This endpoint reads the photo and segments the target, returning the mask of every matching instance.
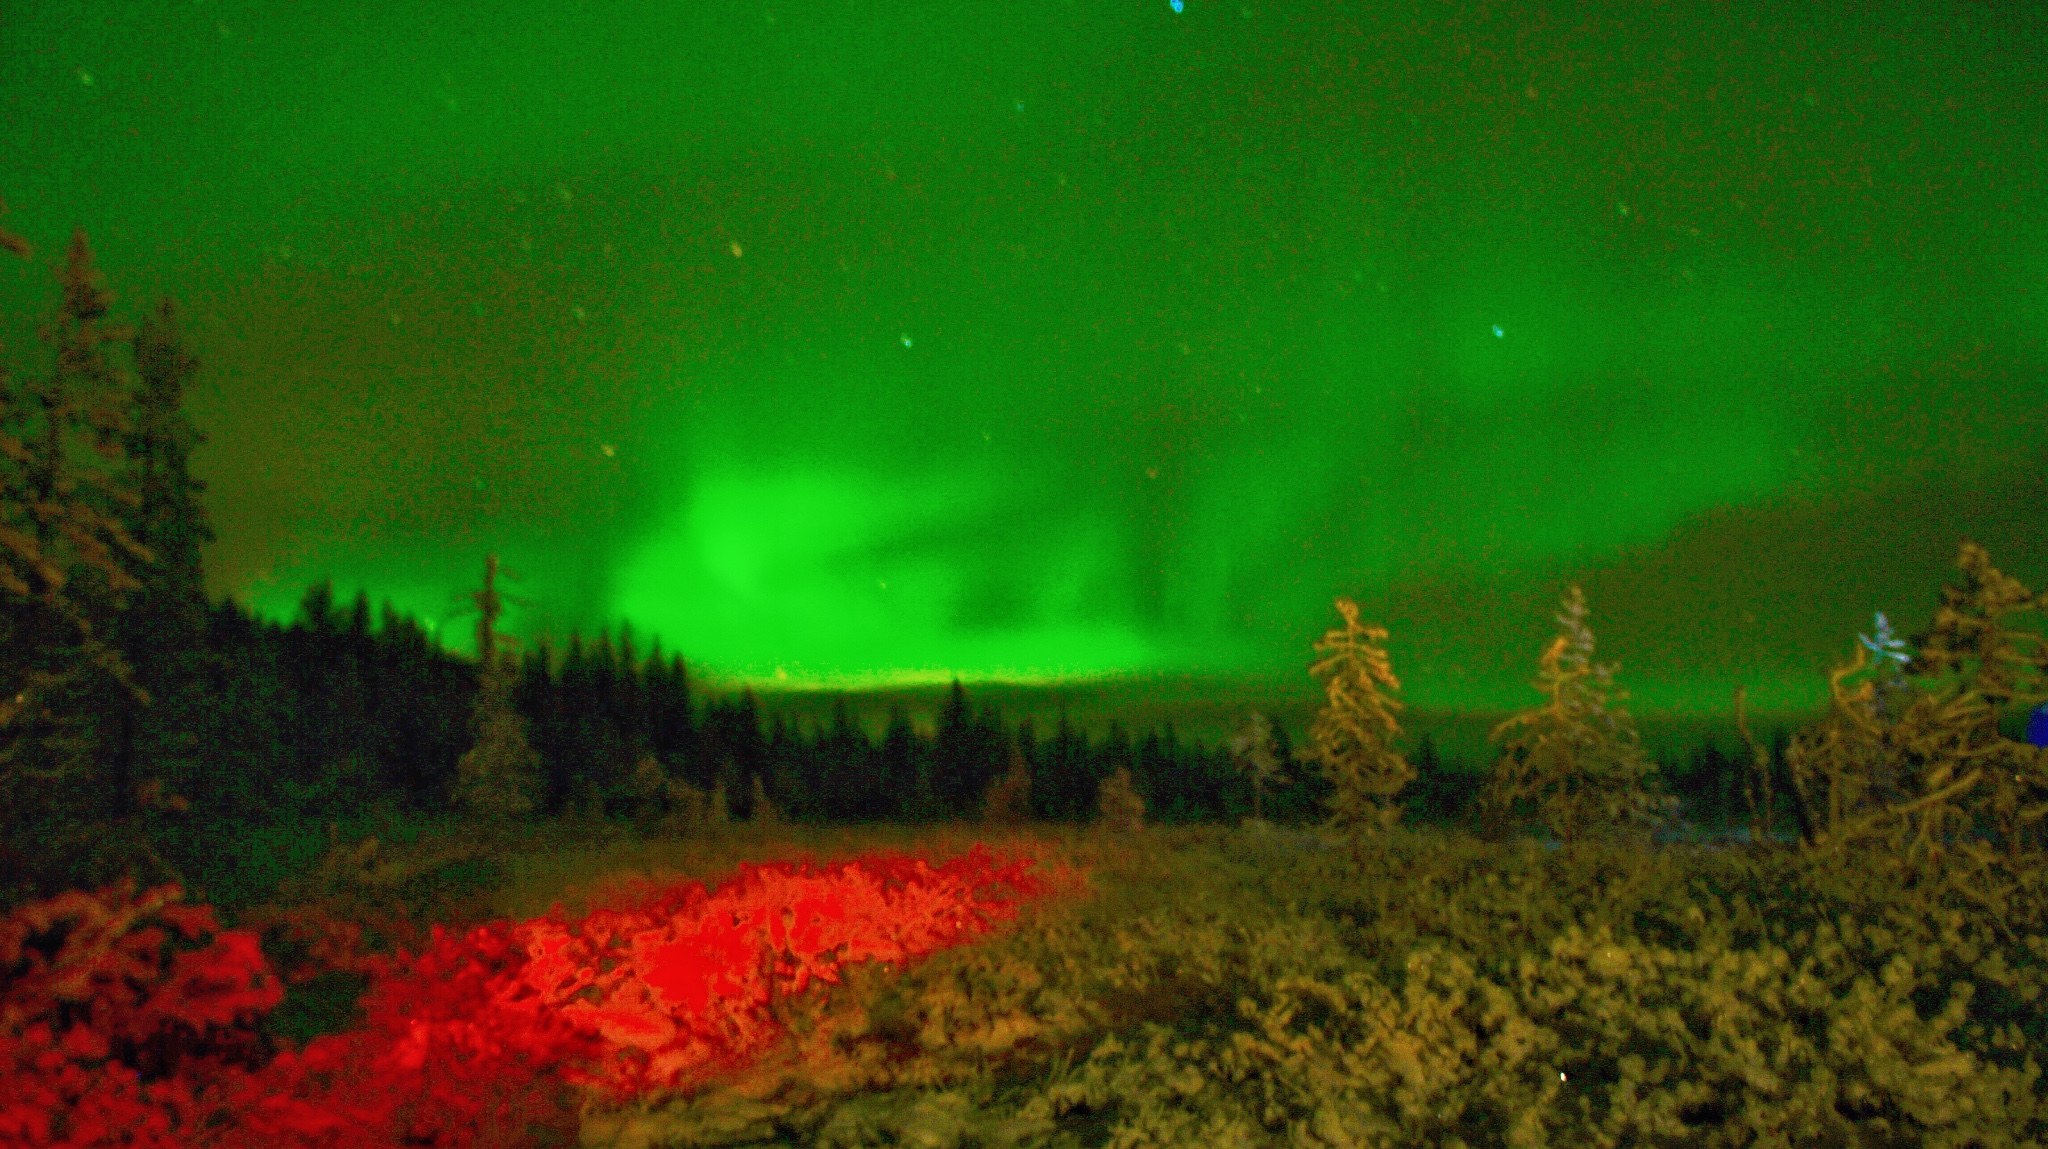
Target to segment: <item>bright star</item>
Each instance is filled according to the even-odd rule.
[[[1504,332],[1501,326],[1497,325],[1493,325],[1491,329],[1493,334],[1498,338],[1504,337]]]

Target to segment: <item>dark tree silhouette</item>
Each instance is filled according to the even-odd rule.
[[[20,388],[0,377],[0,639],[0,868],[21,872],[12,885],[35,885],[35,859],[91,855],[104,835],[92,828],[106,817],[125,817],[133,810],[135,777],[111,779],[98,767],[110,738],[108,722],[96,721],[94,704],[110,686],[143,706],[150,700],[108,633],[154,555],[130,535],[122,519],[141,502],[121,461],[132,398],[124,372],[106,356],[105,345],[129,341],[133,334],[105,322],[111,301],[82,230],[75,233],[58,276],[61,302],[44,338],[55,354],[52,368]]]
[[[196,732],[204,677],[203,656],[208,610],[200,548],[215,538],[200,497],[206,485],[190,473],[190,454],[205,440],[182,410],[184,394],[199,365],[182,344],[172,303],[167,299],[142,323],[132,345],[139,385],[131,425],[123,443],[130,487],[139,501],[120,516],[133,540],[152,553],[155,561],[138,572],[139,587],[125,610],[116,616],[110,635],[151,704],[145,707],[133,693],[118,689],[100,691],[100,704],[109,718],[112,794],[127,795],[144,775],[167,782],[174,794],[193,777],[205,753]]]
[[[875,773],[881,794],[876,817],[886,820],[921,820],[931,817],[935,803],[930,792],[929,755],[916,735],[906,714],[899,708],[892,708],[888,726],[877,752]]]
[[[473,596],[479,613],[476,629],[479,681],[470,724],[475,743],[457,764],[458,776],[451,797],[457,806],[476,815],[501,818],[526,814],[536,805],[541,773],[539,757],[527,740],[526,720],[514,707],[517,667],[511,639],[496,632],[496,624],[503,611],[503,599],[496,586],[500,570],[496,553],[486,557],[483,588]]]

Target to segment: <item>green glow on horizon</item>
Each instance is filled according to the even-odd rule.
[[[942,536],[987,515],[998,494],[993,481],[962,475],[893,489],[847,473],[795,471],[752,478],[720,473],[698,484],[683,512],[622,565],[614,607],[617,614],[674,637],[708,666],[729,677],[814,685],[942,681],[955,674],[1022,682],[1097,677],[1164,665],[1160,649],[1134,630],[1092,617],[1090,598],[1113,589],[1123,577],[1106,558],[1107,527],[1089,524],[1010,553],[1005,562],[970,564]]]

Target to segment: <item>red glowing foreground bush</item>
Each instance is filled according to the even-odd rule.
[[[370,975],[363,1028],[276,1052],[256,1026],[284,993],[251,932],[218,930],[210,907],[176,905],[183,891],[168,885],[137,895],[132,880],[94,894],[72,892],[21,909],[0,923],[0,1149],[332,1147],[406,1143],[456,1149],[514,1146],[529,1123],[544,1122],[561,1088],[583,1086],[614,1102],[659,1089],[686,1089],[752,1058],[779,1036],[771,1005],[862,960],[906,964],[1011,920],[1024,901],[1073,889],[1071,873],[1031,876],[1032,860],[997,861],[981,847],[935,870],[921,860],[881,855],[832,866],[746,865],[713,895],[701,883],[655,892],[633,908],[599,910],[572,924],[557,907],[531,923],[498,921],[457,936],[437,926],[422,953],[355,959]]]

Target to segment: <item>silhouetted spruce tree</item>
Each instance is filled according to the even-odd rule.
[[[1710,733],[1702,746],[1690,752],[1687,771],[1675,781],[1674,787],[1696,821],[1724,820],[1739,808],[1737,773],[1729,756],[1720,750]]]
[[[1142,792],[1148,794],[1152,820],[1162,824],[1185,824],[1199,820],[1204,814],[1203,798],[1196,790],[1199,779],[1186,748],[1181,745],[1172,724],[1168,722],[1159,728],[1149,730],[1137,749],[1134,775]]]
[[[1047,818],[1060,821],[1079,822],[1090,816],[1088,805],[1093,796],[1094,784],[1091,772],[1091,753],[1085,733],[1075,727],[1066,713],[1062,710],[1054,733],[1044,752],[1041,768],[1034,779]]]
[[[540,757],[527,742],[525,721],[513,705],[516,682],[516,655],[511,638],[497,633],[496,624],[503,611],[503,599],[496,585],[500,570],[496,554],[486,557],[483,587],[473,595],[479,614],[476,629],[478,685],[470,724],[475,742],[458,762],[457,779],[449,797],[458,808],[483,818],[517,817],[533,811],[542,781]]]
[[[559,684],[559,719],[557,725],[560,760],[549,764],[552,790],[550,807],[563,813],[582,814],[591,797],[591,776],[588,763],[592,740],[590,733],[594,721],[595,699],[591,684],[590,665],[579,632],[572,630],[562,663]]]
[[[801,740],[784,715],[778,712],[773,718],[765,756],[764,774],[755,777],[750,799],[748,816],[750,820],[764,823],[788,817],[808,817],[797,774],[800,768]],[[766,799],[775,811],[765,820],[757,803]]]
[[[880,798],[877,816],[883,820],[904,821],[916,819],[931,805],[928,793],[920,793],[918,788],[929,784],[928,770],[922,762],[923,748],[906,714],[899,708],[892,707],[889,722],[877,751],[876,776],[879,782]]]
[[[282,666],[282,646],[275,625],[258,619],[230,598],[208,608],[190,729],[200,749],[192,769],[174,789],[190,802],[189,812],[152,831],[160,852],[176,866],[188,887],[189,902],[220,905],[224,890],[257,893],[240,885],[229,844],[244,839],[251,829],[277,822],[288,804],[286,786],[294,751],[290,741],[295,699]],[[154,697],[151,710],[165,701]]]
[[[999,707],[992,701],[978,708],[968,732],[967,774],[963,805],[959,807],[959,817],[979,816],[983,796],[989,785],[1008,770],[1010,735]]]
[[[860,823],[875,821],[882,817],[883,795],[873,760],[875,751],[865,730],[851,719],[844,696],[835,699],[830,726],[824,733],[818,752],[821,778],[831,822]]]
[[[691,773],[686,780],[708,794],[717,779],[720,762],[729,755],[728,712],[731,708],[731,700],[723,696],[707,697],[697,722],[694,752],[688,763]]]
[[[590,685],[595,719],[616,734],[620,724],[622,676],[617,649],[611,637],[610,630],[602,627],[596,640],[589,648]]]
[[[630,623],[621,622],[618,654],[619,674],[614,714],[614,720],[627,753],[634,762],[651,750],[651,733],[648,712],[648,686],[647,675],[634,642]]]
[[[750,811],[736,808],[751,795],[753,779],[766,776],[767,768],[767,742],[762,726],[758,701],[750,687],[743,687],[737,704],[730,710],[726,744],[728,748],[730,776],[723,779],[729,800],[734,806],[733,813],[736,817],[750,816]]]
[[[1134,744],[1132,776],[1141,790],[1148,795],[1148,803],[1155,820],[1165,821],[1171,805],[1171,795],[1161,784],[1169,772],[1165,749],[1159,731],[1155,728],[1146,731]]]
[[[551,817],[560,813],[570,791],[564,764],[569,758],[563,715],[566,695],[560,669],[567,665],[567,657],[555,657],[555,650],[547,639],[539,639],[529,655],[546,669],[542,676],[527,675],[522,682],[529,692],[524,709],[533,746],[541,755],[541,771],[545,780],[541,810]]]
[[[1328,776],[1320,771],[1312,771],[1297,779],[1297,784],[1269,797],[1270,820],[1278,824],[1299,825],[1326,817],[1335,788]],[[1275,723],[1274,736],[1282,761],[1303,762],[1302,750],[1295,747],[1292,736],[1283,724]]]
[[[429,689],[428,668],[435,652],[433,645],[421,624],[411,615],[399,615],[387,600],[382,607],[374,657],[376,677],[394,703],[378,712],[376,758],[381,765],[380,779],[387,792],[409,792],[421,765],[432,753],[433,740],[425,706]]]
[[[936,725],[932,758],[930,787],[941,817],[955,815],[970,808],[969,794],[974,771],[973,762],[972,718],[966,693],[959,679],[954,677]]]
[[[381,793],[388,785],[387,767],[379,753],[378,716],[373,695],[378,683],[376,641],[367,591],[359,589],[346,611],[342,613],[338,635],[340,679],[336,700],[337,717],[348,755],[374,783]]]
[[[104,748],[117,738],[102,704],[111,688],[143,705],[150,700],[112,640],[111,628],[154,555],[129,535],[122,519],[140,502],[122,460],[132,396],[122,369],[105,355],[106,344],[126,341],[130,334],[104,322],[111,302],[80,230],[58,273],[62,301],[44,336],[54,353],[53,367],[21,387],[0,378],[0,629],[0,870],[18,871],[17,887],[55,882],[53,863],[79,874],[153,866],[158,877],[170,877],[169,867],[132,833],[110,834],[100,827],[109,817],[125,821],[134,812],[140,778],[108,776]]]
[[[359,589],[348,610],[345,631],[348,659],[354,691],[345,711],[357,730],[357,739],[361,754],[372,766],[380,788],[388,788],[397,772],[394,764],[384,756],[383,728],[389,683],[383,671],[384,663],[375,626],[375,617],[367,589]],[[391,704],[406,705],[411,704],[390,698]]]
[[[1417,777],[1404,791],[1403,800],[1410,813],[1424,820],[1438,822],[1456,819],[1462,815],[1469,788],[1467,779],[1444,762],[1431,734],[1425,732],[1421,736],[1413,763]]]
[[[0,727],[8,736],[0,761],[19,762],[22,771],[52,782],[61,775],[90,776],[93,728],[74,707],[93,697],[96,681],[109,678],[141,702],[148,700],[107,632],[119,595],[141,589],[140,573],[155,557],[130,535],[124,521],[140,500],[116,471],[127,426],[125,380],[104,349],[128,334],[105,323],[111,300],[82,231],[76,233],[58,277],[62,301],[44,336],[53,351],[54,367],[20,387],[7,377],[0,415],[0,446],[6,486],[0,493],[0,592],[4,592],[5,680],[0,683]],[[89,785],[104,789],[104,779],[90,779]]]
[[[814,726],[792,722],[792,743],[789,760],[778,769],[777,777],[784,788],[777,792],[786,796],[788,802],[782,812],[789,820],[809,825],[818,825],[830,820],[824,781],[822,752],[825,735],[823,724]]]
[[[124,451],[129,487],[137,496],[137,503],[119,514],[133,539],[155,557],[137,573],[140,585],[110,634],[151,703],[145,708],[133,694],[116,689],[103,695],[114,720],[113,758],[116,791],[126,790],[141,772],[165,781],[176,794],[195,783],[205,761],[199,734],[208,610],[200,548],[216,538],[200,499],[206,485],[190,474],[190,455],[205,440],[183,411],[183,398],[198,365],[182,344],[172,303],[166,299],[141,325],[132,344],[138,387]]]
[[[529,741],[541,759],[542,771],[536,798],[536,811],[543,814],[553,814],[549,802],[553,787],[548,764],[555,760],[554,715],[557,688],[553,673],[552,651],[545,637],[536,637],[524,655],[513,696],[515,708],[526,721]]]
[[[589,656],[591,715],[585,730],[588,784],[605,816],[612,816],[636,762],[624,728],[623,703],[627,675],[608,629],[601,629]]]
[[[1036,821],[1045,820],[1046,814],[1043,797],[1036,792],[1038,787],[1037,779],[1042,767],[1042,750],[1035,723],[1031,716],[1026,715],[1019,720],[1013,735],[1015,744],[1033,778],[1033,792],[1030,799],[1029,820]]]
[[[318,817],[361,813],[384,793],[385,780],[372,748],[374,738],[366,720],[360,662],[353,652],[346,619],[335,609],[331,579],[310,586],[300,602],[299,616],[284,633],[284,670],[294,696],[292,733],[293,761],[287,773],[287,816]]]
[[[265,640],[262,624],[229,598],[209,608],[199,671],[205,704],[196,710],[194,733],[204,751],[198,771],[182,792],[192,804],[193,821],[221,827],[267,821],[278,795],[276,788],[289,751],[284,742],[290,698],[274,645]]]
[[[1210,747],[1204,742],[1198,741],[1196,750],[1204,780],[1203,792],[1207,795],[1207,813],[1204,820],[1225,824],[1235,824],[1242,816],[1241,812],[1228,800],[1237,784],[1237,773],[1227,750],[1222,746]]]
[[[698,773],[694,767],[695,722],[688,687],[687,671],[680,654],[671,657],[659,673],[650,677],[649,700],[650,738],[653,752],[672,776],[696,777]],[[656,639],[650,661],[658,666],[661,662],[659,638]]]

